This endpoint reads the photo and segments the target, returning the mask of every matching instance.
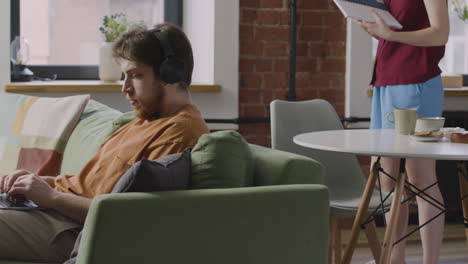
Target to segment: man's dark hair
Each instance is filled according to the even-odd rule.
[[[145,64],[153,67],[155,72],[159,77],[161,63],[164,61],[163,51],[160,42],[152,30],[158,30],[167,33],[167,38],[175,57],[184,63],[184,72],[180,74],[183,76],[181,83],[181,87],[186,88],[190,85],[192,77],[193,65],[193,54],[191,44],[183,31],[176,25],[169,23],[161,23],[149,29],[143,26],[138,26],[121,35],[114,44],[113,49],[113,56],[116,58],[120,58]]]

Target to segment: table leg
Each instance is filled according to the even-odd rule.
[[[390,262],[391,253],[393,246],[394,238],[395,234],[394,234],[398,219],[400,211],[401,203],[401,198],[403,194],[406,176],[406,172],[399,172],[399,176],[396,183],[395,188],[394,196],[392,202],[390,212],[390,220],[388,224],[385,232],[384,239],[382,247],[382,252],[379,264],[386,264]]]
[[[468,244],[468,220],[467,222],[468,216],[468,201],[466,195],[468,195],[468,177],[467,173],[466,168],[463,162],[458,162],[457,166],[458,168],[459,180],[460,190],[460,194],[462,198],[462,204],[464,220],[465,234],[467,242]]]
[[[367,181],[365,189],[356,215],[353,224],[350,235],[349,242],[347,243],[345,252],[341,264],[349,264],[355,249],[360,230],[360,227],[368,213],[368,207],[376,182],[378,175],[378,170],[380,167],[380,157],[379,156],[375,162],[372,165],[371,173]]]

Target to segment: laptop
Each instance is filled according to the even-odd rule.
[[[387,25],[394,28],[398,29],[402,29],[402,25],[390,14],[387,7],[382,0],[334,0],[335,3],[340,10],[346,18],[350,18],[370,22],[376,22],[372,15],[370,10],[375,10],[382,18]]]
[[[11,198],[11,197],[4,193],[0,193],[0,210],[10,209],[11,210],[30,210],[45,209],[40,207],[33,202],[29,200],[23,200],[25,199],[19,200],[15,200]]]

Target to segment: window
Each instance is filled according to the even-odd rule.
[[[103,16],[121,12],[125,13],[129,21],[136,22],[142,22],[151,26],[166,20],[181,25],[182,1],[166,0],[141,0],[137,1],[125,0],[12,0],[12,40],[17,34],[26,38],[29,44],[29,53],[28,67],[32,69],[35,74],[41,77],[48,77],[57,72],[59,79],[97,79],[97,67],[99,55],[99,48],[103,40],[102,35],[98,29],[102,22]]]
[[[468,69],[468,65],[464,65],[464,59],[466,55],[465,52],[468,51],[464,49],[465,43],[465,37],[468,32],[468,26],[462,20],[458,18],[456,13],[453,10],[453,6],[451,2],[449,2],[449,9],[450,31],[449,39],[447,43],[446,48],[445,55],[440,64],[443,73],[465,73]]]

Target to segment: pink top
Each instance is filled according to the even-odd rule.
[[[376,86],[396,85],[420,83],[424,82],[440,74],[441,71],[438,65],[445,52],[445,46],[431,47],[419,47],[381,39],[379,41],[371,85]],[[390,13],[404,26],[401,30],[393,29],[395,31],[413,31],[423,29],[430,26],[429,20],[423,0],[385,0],[385,3],[389,9]]]

